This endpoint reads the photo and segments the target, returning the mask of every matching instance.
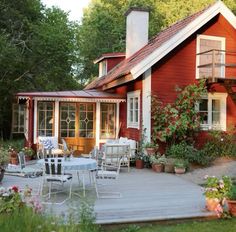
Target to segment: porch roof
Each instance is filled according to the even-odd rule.
[[[77,101],[75,102],[82,101],[103,101],[108,102],[106,101],[117,102],[121,102],[126,100],[126,97],[121,95],[115,94],[93,89],[94,90],[89,90],[69,91],[64,91],[44,92],[20,92],[15,95],[19,99],[26,99],[31,98],[35,100],[58,101]]]

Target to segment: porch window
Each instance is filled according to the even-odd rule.
[[[224,37],[220,37],[203,35],[198,35],[197,40],[197,55],[197,62],[196,77],[199,78],[207,78],[224,77],[225,75],[225,69],[224,65],[225,61],[225,52],[223,52],[225,49],[225,39]]]
[[[116,104],[105,103],[101,103],[101,114],[100,119],[101,117],[100,128],[100,137],[103,138],[115,138],[115,134],[116,116]]]
[[[79,106],[79,137],[90,138],[94,138],[94,123],[95,109],[95,105],[92,103],[80,103]]]
[[[139,116],[140,108],[140,90],[136,90],[138,91],[130,92],[127,95],[127,127],[130,128],[134,128],[139,129],[140,115]]]
[[[199,104],[199,111],[201,119],[201,126],[203,130],[211,130],[209,129],[218,130],[226,130],[226,102],[227,94],[225,93],[215,93],[213,94],[208,94],[208,96],[202,99],[202,100]]]
[[[75,129],[76,111],[76,104],[74,103],[61,103],[60,106],[60,136],[63,137],[75,137]]]
[[[53,136],[53,132],[54,122],[53,118],[54,116],[54,106],[53,102],[38,102],[38,136]]]
[[[26,128],[26,124],[25,126],[26,120],[26,105],[24,104],[13,104],[13,111],[12,130],[13,133],[24,133]]]

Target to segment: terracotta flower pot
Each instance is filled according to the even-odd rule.
[[[220,201],[218,200],[220,199],[216,199],[206,198],[206,206],[207,210],[211,211],[215,211],[216,208]]]
[[[11,157],[10,160],[11,164],[16,165],[18,165],[19,164],[18,159],[18,157]]]
[[[167,173],[174,173],[174,164],[165,164],[164,171]]]
[[[152,167],[153,171],[159,173],[164,171],[164,165],[162,164],[152,164]]]
[[[184,167],[174,167],[174,170],[176,174],[184,174],[186,172],[186,168]]]
[[[136,160],[136,168],[139,169],[143,169],[144,167],[144,161],[142,160]]]
[[[230,214],[233,216],[236,216],[236,200],[227,200],[227,202]]]
[[[148,155],[155,155],[155,153],[156,149],[154,148],[146,148],[146,151]]]
[[[30,161],[32,157],[28,155],[25,155],[25,158],[26,162]]]

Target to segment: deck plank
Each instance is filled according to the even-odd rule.
[[[99,180],[99,183],[103,183],[102,185],[98,184],[99,191],[117,191],[121,193],[122,197],[118,199],[95,199],[94,209],[96,216],[97,223],[104,224],[118,223],[139,222],[188,218],[205,217],[212,216],[212,214],[205,210],[205,201],[201,189],[201,187],[173,174],[155,173],[152,170],[148,169],[139,170],[132,167],[129,173],[125,170],[122,170],[118,180]],[[34,178],[28,178],[9,176],[5,176],[2,185],[6,187],[14,185],[18,185],[22,188],[26,185],[28,185],[37,191],[42,177]],[[52,206],[57,214],[60,212],[63,213],[70,210],[71,204],[65,204],[62,206]],[[78,205],[75,204],[73,210],[78,211],[79,199],[73,199]],[[92,187],[87,194],[89,195],[95,195],[95,191]],[[76,185],[77,178],[74,178],[74,185]]]

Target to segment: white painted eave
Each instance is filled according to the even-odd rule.
[[[236,17],[225,5],[225,4],[220,1],[218,1],[212,6],[203,13],[200,15],[193,21],[181,30],[174,36],[164,43],[157,49],[145,58],[137,65],[133,68],[130,71],[134,79],[138,78],[142,74],[175,48],[184,41],[195,32],[203,26],[218,14],[222,14],[232,26],[236,29]]]
[[[126,99],[104,98],[67,98],[51,97],[33,97],[33,100],[42,101],[51,101],[68,102],[107,102],[112,103],[121,102],[125,102],[126,100]]]

